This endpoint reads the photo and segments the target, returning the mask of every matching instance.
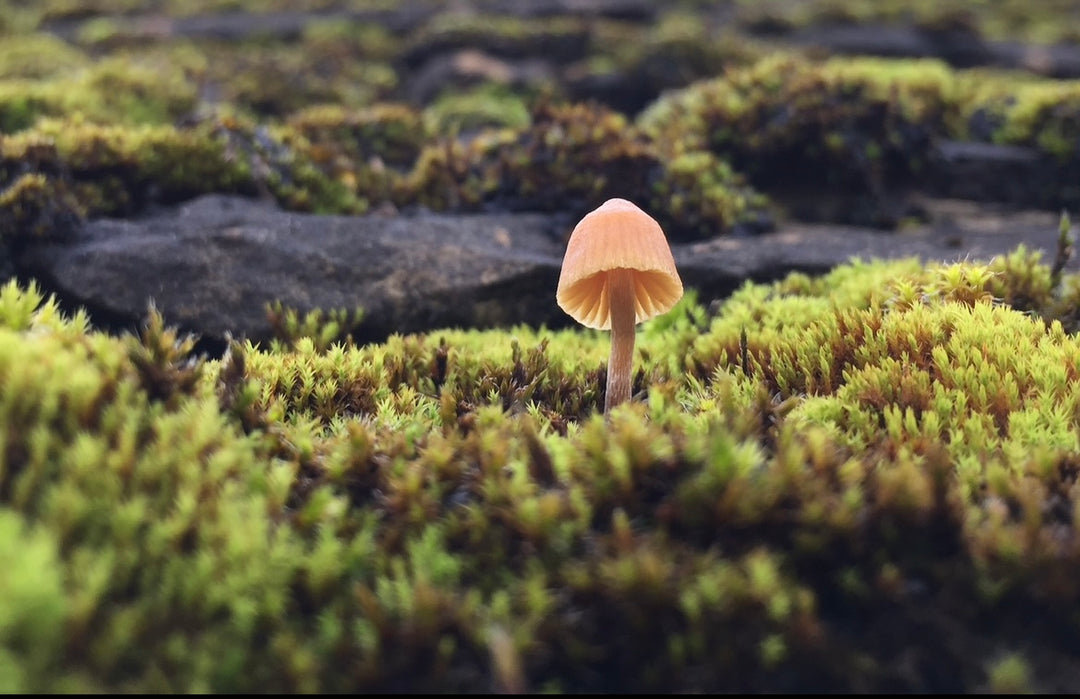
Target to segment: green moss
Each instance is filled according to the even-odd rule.
[[[1047,290],[1048,269],[1023,251],[989,266],[854,263],[816,280],[799,274],[770,286],[746,285],[710,319],[693,295],[639,332],[634,401],[602,417],[606,333],[573,330],[445,331],[362,346],[318,343],[308,336],[265,349],[235,343],[221,362],[192,358],[191,346],[152,313],[139,339],[105,337],[36,292],[9,284],[0,291],[0,550],[36,584],[11,587],[9,615],[0,613],[0,673],[10,689],[207,691],[546,688],[565,690],[787,688],[1017,689],[1030,687],[1027,670],[1010,657],[985,666],[985,644],[1005,646],[1024,628],[1030,643],[1078,634],[1075,617],[1059,612],[1080,594],[1073,572],[1080,552],[1057,532],[1073,526],[1080,344],[1057,323],[1016,311],[993,298],[1022,298],[1049,316],[1060,291]],[[895,670],[900,651],[923,658],[913,669]]]
[[[531,118],[524,99],[503,88],[495,86],[483,86],[472,90],[445,92],[424,110],[427,133],[456,136],[475,132],[487,128],[503,128],[523,129],[529,125]]]
[[[53,78],[86,66],[90,59],[83,52],[54,36],[47,34],[31,34],[18,36],[5,37],[4,44],[0,51],[0,80]]]
[[[246,173],[242,167],[225,162],[223,147],[205,132],[179,131],[171,127],[157,126],[100,126],[76,119],[67,121],[47,120],[40,122],[37,128],[6,139],[2,142],[3,161],[12,167],[29,165],[58,186],[72,191],[87,214],[113,214],[136,209],[144,203],[147,187],[161,187],[161,194],[166,200],[205,191],[227,191],[242,186]],[[24,158],[30,148],[38,155],[28,163]]]
[[[930,61],[889,61],[873,59],[836,60],[818,66],[783,55],[768,58],[746,69],[732,71],[723,78],[705,82],[658,102],[641,117],[642,127],[657,140],[665,153],[677,154],[707,148],[732,159],[735,166],[748,172],[756,183],[776,187],[812,173],[837,187],[880,189],[925,167],[932,136],[943,131],[953,74],[942,63]]]
[[[359,53],[365,58],[371,60],[389,60],[395,57],[399,48],[399,42],[392,32],[385,27],[375,23],[360,23],[337,19],[314,20],[305,25],[301,41],[313,48],[316,53],[323,54],[334,51],[351,50]],[[382,3],[390,7],[393,3]],[[374,5],[379,3],[365,3],[369,5]]]
[[[403,188],[400,203],[417,203],[436,209],[475,210],[492,203],[519,210],[586,212],[612,197],[626,197],[650,203],[651,211],[675,240],[722,234],[745,222],[761,219],[764,200],[723,164],[705,154],[706,163],[689,159],[669,164],[660,158],[653,144],[639,133],[622,115],[596,105],[570,105],[539,105],[526,129],[483,132],[467,144],[457,140],[425,148]],[[700,165],[707,169],[696,178],[686,168]]]
[[[13,242],[17,239],[30,239],[51,236],[63,237],[81,220],[82,210],[76,199],[61,182],[57,182],[40,173],[26,173],[18,176],[0,191],[0,229],[6,233],[2,236],[5,242]]]
[[[0,129],[9,133],[30,127],[39,117],[82,116],[94,120],[128,124],[156,124],[171,121],[191,111],[194,107],[196,89],[179,70],[166,63],[134,61],[121,57],[101,61],[92,67],[63,72],[45,80],[22,78],[0,79]]]
[[[1080,104],[1080,81],[1034,81],[1017,78],[994,81],[980,80],[976,73],[963,85],[973,93],[966,106],[969,124],[976,121],[992,125],[991,138],[997,143],[1031,146],[1053,157],[1060,164],[1070,164],[1080,152],[1080,118],[1076,117]]]
[[[350,312],[345,309],[336,309],[324,314],[321,310],[310,311],[301,318],[296,309],[286,308],[279,302],[267,305],[267,316],[274,335],[274,349],[291,348],[302,338],[309,338],[317,351],[324,351],[337,342],[351,343],[351,332],[362,322],[363,310],[359,307]]]
[[[424,135],[421,114],[404,104],[380,103],[369,108],[358,110],[349,110],[337,105],[326,105],[307,108],[292,115],[287,123],[316,147],[334,151],[334,156],[343,156],[360,165],[372,159],[377,159],[394,168],[407,169],[414,163],[424,142]]]
[[[995,661],[989,669],[989,690],[996,694],[1023,694],[1032,693],[1029,666],[1023,657],[1017,654],[1010,654]]]
[[[52,664],[63,644],[63,627],[68,601],[64,593],[62,568],[59,564],[57,543],[46,530],[29,528],[18,513],[3,509],[0,513],[0,561],[8,572],[0,586],[0,683],[7,692],[43,691],[49,687],[46,676],[62,669]]]
[[[1044,80],[1007,73],[953,71],[942,62],[925,60],[835,59],[816,64],[782,53],[661,98],[642,114],[637,123],[667,157],[704,150],[716,153],[749,177],[751,183],[771,194],[788,196],[810,181],[857,198],[846,215],[856,222],[896,221],[888,199],[898,191],[919,185],[919,177],[932,167],[933,144],[939,139],[960,139],[1026,146],[1045,156],[1050,173],[1045,200],[1068,206],[1077,200],[1074,166],[1078,130],[1073,103],[1078,92],[1077,82]]]
[[[309,157],[310,143],[288,129],[269,129],[238,118],[223,116],[184,129],[170,126],[103,126],[78,119],[42,121],[35,128],[5,139],[0,145],[1,172],[15,183],[4,190],[6,205],[30,207],[35,211],[50,207],[63,209],[66,196],[72,195],[85,215],[115,215],[139,210],[151,201],[175,201],[208,192],[254,192],[258,187],[273,194],[286,208],[340,212],[362,212],[367,204],[355,195],[347,183],[330,179]],[[8,212],[20,220],[29,218],[24,213]],[[35,175],[17,180],[27,168]]]
[[[1071,672],[1080,626],[1071,610],[1080,598],[1076,475],[1080,450],[1080,279],[1022,249],[986,265],[853,262],[817,279],[798,273],[770,286],[749,284],[711,311],[691,290],[673,311],[639,329],[631,403],[601,416],[610,336],[602,332],[521,327],[483,332],[451,329],[358,346],[346,334],[360,315],[268,309],[281,337],[263,348],[236,341],[219,361],[193,356],[195,345],[152,311],[138,336],[107,337],[32,288],[0,287],[0,562],[7,574],[0,600],[0,686],[13,692],[651,691],[1015,691],[1043,685],[1044,669]],[[856,189],[903,183],[925,171],[928,142],[957,137],[1035,147],[1067,174],[1076,133],[1072,83],[945,68],[941,63],[868,60],[816,64],[784,55],[748,64],[757,47],[719,42],[689,15],[665,11],[656,26],[575,20],[440,18],[404,42],[373,25],[320,21],[293,44],[258,37],[237,47],[171,39],[150,47],[123,15],[139,9],[126,0],[2,7],[1,27],[35,26],[44,18],[90,18],[80,35],[91,51],[67,50],[55,70],[41,59],[56,44],[40,37],[0,50],[0,222],[7,243],[61,229],[81,215],[121,214],[211,191],[271,194],[289,208],[352,213],[381,202],[457,211],[503,208],[582,213],[612,195],[636,199],[683,240],[766,225],[766,203],[753,187],[786,166]],[[660,102],[638,123],[598,106],[544,104],[522,117],[526,96],[485,87],[427,110],[374,102],[397,88],[397,73],[382,61],[422,62],[429,47],[455,48],[476,41],[502,57],[551,46],[554,39],[592,71],[622,69],[666,85],[731,70]],[[195,85],[216,86],[238,109],[190,119]],[[227,0],[207,0],[189,11],[228,9]],[[442,130],[460,129],[469,139],[435,140]],[[946,12],[925,26],[962,26]]]
[[[707,151],[698,151],[679,155],[666,164],[661,178],[654,186],[654,195],[651,201],[652,210],[664,212],[668,218],[678,222],[679,229],[688,229],[694,233],[692,237],[713,238],[718,232],[742,229],[746,232],[760,232],[773,227],[768,212],[768,199],[746,184],[745,178],[734,172],[728,164]]]

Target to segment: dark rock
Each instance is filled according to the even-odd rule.
[[[1056,248],[1058,217],[1049,212],[1003,210],[999,207],[954,200],[936,200],[923,203],[932,218],[932,223],[899,233],[887,233],[855,227],[823,224],[787,224],[777,232],[751,238],[721,238],[675,248],[676,262],[685,285],[699,289],[703,300],[725,296],[747,280],[770,281],[778,279],[793,271],[822,274],[853,257],[893,259],[916,257],[926,262],[984,261],[1011,252],[1020,244],[1043,252],[1043,260],[1052,262]],[[1080,262],[1074,259],[1066,267],[1070,270],[1080,269]]]
[[[16,276],[16,272],[11,258],[11,254],[9,246],[0,241],[0,285],[8,282],[8,280]]]
[[[631,21],[647,21],[654,18],[660,8],[654,0],[502,0],[495,4],[499,12],[525,17],[536,17],[571,14],[588,17],[601,17]]]
[[[228,333],[265,341],[272,333],[265,306],[275,300],[298,310],[364,307],[365,317],[354,337],[359,341],[378,341],[389,335],[453,326],[490,327],[524,323],[557,327],[571,323],[554,301],[563,248],[562,239],[574,223],[564,217],[529,213],[461,215],[434,214],[349,217],[291,214],[241,198],[211,195],[136,221],[100,220],[86,224],[74,241],[28,247],[15,259],[20,276],[33,276],[67,303],[85,305],[97,323],[128,327],[143,315],[151,298],[169,322],[217,342]],[[925,203],[934,223],[911,231],[892,234],[845,226],[790,224],[775,233],[743,238],[729,237],[672,247],[685,286],[699,289],[703,301],[725,296],[747,280],[769,281],[793,271],[822,273],[856,255],[865,259],[915,256],[925,260],[988,259],[1024,243],[1051,259],[1057,243],[1057,216],[1046,212],[1011,212],[969,202],[935,201]]]
[[[654,72],[650,72],[648,64],[640,64],[624,70],[597,73],[593,71],[587,60],[569,65],[562,73],[562,84],[568,100],[580,102],[597,101],[617,111],[632,116],[637,114],[651,104],[666,90],[682,87],[691,83],[692,79],[684,79],[680,76],[659,76]]]
[[[1059,79],[1080,77],[1080,46],[1066,44],[1046,45],[1007,41],[985,41],[970,29],[955,27],[936,29],[925,27],[889,25],[869,22],[861,24],[819,24],[784,33],[784,39],[797,45],[817,47],[831,53],[843,55],[870,55],[886,57],[938,58],[960,68],[989,65],[1024,70]],[[768,33],[768,25],[764,30],[752,25],[750,30],[760,35]]]
[[[1017,42],[994,42],[989,45],[993,63],[1002,67],[1022,69],[1057,79],[1070,79],[1080,77],[1080,46],[1067,44],[1047,45],[1024,44]]]
[[[871,55],[887,57],[923,57],[936,56],[935,45],[933,38],[913,27],[896,26],[868,23],[858,24],[814,25],[791,33],[786,38],[796,44],[819,47],[833,53],[848,55]]]
[[[792,33],[788,38],[796,44],[816,46],[837,54],[850,55],[873,55],[887,57],[930,57],[939,58],[957,67],[968,67],[987,64],[993,60],[993,51],[972,31],[959,28],[935,29],[867,23],[856,24],[815,25]]]
[[[210,195],[170,212],[135,221],[100,220],[87,224],[74,244],[26,249],[18,261],[21,273],[35,276],[70,302],[83,304],[94,313],[117,319],[142,317],[151,298],[168,321],[203,335],[221,339],[228,332],[262,341],[271,335],[265,307],[275,300],[298,310],[363,307],[365,315],[356,339],[380,339],[393,332],[412,332],[442,326],[482,327],[554,320],[561,314],[554,300],[562,249],[553,217],[529,214],[448,216],[444,215],[340,217],[289,214],[242,199]]]
[[[928,190],[937,196],[982,201],[993,201],[1021,206],[1045,207],[1053,204],[1047,197],[1058,189],[1057,182],[1047,177],[1055,174],[1056,168],[1034,149],[1023,147],[982,143],[943,141],[936,145],[926,184]]]

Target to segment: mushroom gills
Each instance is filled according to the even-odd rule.
[[[609,270],[605,270],[580,280],[563,290],[559,300],[564,309],[577,316],[585,327],[605,330],[610,329],[610,291],[608,281]],[[682,286],[663,272],[631,270],[634,278],[635,322],[641,322],[661,314],[682,296]]]

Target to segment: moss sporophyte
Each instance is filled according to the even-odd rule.
[[[563,310],[584,326],[613,331],[607,376],[605,412],[629,399],[636,324],[666,312],[683,296],[683,288],[668,243],[659,224],[637,206],[625,199],[613,198],[588,214],[578,223],[571,235],[564,258],[557,290],[557,302]]]

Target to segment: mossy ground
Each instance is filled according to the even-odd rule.
[[[727,689],[945,690],[1070,688],[1080,619],[1069,611],[1080,600],[1077,467],[1080,450],[1080,346],[1073,331],[1080,278],[1056,275],[1036,257],[1020,251],[990,265],[922,266],[913,261],[853,263],[817,280],[796,274],[771,286],[746,285],[710,317],[693,296],[639,332],[633,403],[602,416],[606,334],[577,330],[443,331],[363,346],[330,342],[334,326],[266,348],[235,344],[221,361],[203,361],[154,314],[140,338],[105,336],[31,290],[8,284],[0,295],[0,523],[10,543],[0,638],[0,680],[6,690],[207,691],[507,690],[512,689],[705,691]]]
[[[336,341],[363,313],[301,319],[280,306],[268,310],[284,337],[267,348],[235,343],[221,360],[203,360],[154,313],[139,338],[104,335],[33,288],[10,283],[0,289],[0,568],[0,689],[7,691],[128,691],[601,690],[1077,691],[1080,629],[1080,488],[1080,281],[1022,251],[987,265],[854,262],[818,279],[796,274],[770,286],[748,284],[710,313],[694,296],[639,331],[633,403],[602,416],[607,335],[526,327],[482,332],[451,329],[362,346]],[[864,196],[843,218],[889,225],[882,197],[925,176],[934,140],[959,139],[1032,147],[1052,170],[1049,206],[1080,203],[1079,83],[922,61],[820,59],[717,30],[695,13],[708,3],[674,3],[650,25],[615,19],[438,17],[403,32],[339,15],[394,10],[393,1],[318,2],[330,14],[286,37],[249,36],[237,41],[176,36],[135,19],[141,2],[0,2],[0,241],[13,247],[70,231],[82,216],[125,216],[210,191],[270,196],[289,209],[355,213],[380,208],[588,210],[610,195],[639,200],[681,240],[765,229],[794,176]],[[734,21],[759,27],[871,19],[998,37],[1011,25],[1036,42],[1073,39],[1075,2],[1046,2],[1022,21],[1011,0],[971,16],[952,2],[918,3],[905,16],[896,3],[736,3]],[[500,70],[553,45],[556,80],[484,80],[409,103],[410,73],[441,50],[480,47]],[[569,98],[574,90],[626,74],[654,93],[615,91],[608,105]],[[156,3],[170,17],[233,10],[236,2]],[[244,3],[250,11],[289,11],[290,2]],[[73,26],[64,42],[46,30]]]

